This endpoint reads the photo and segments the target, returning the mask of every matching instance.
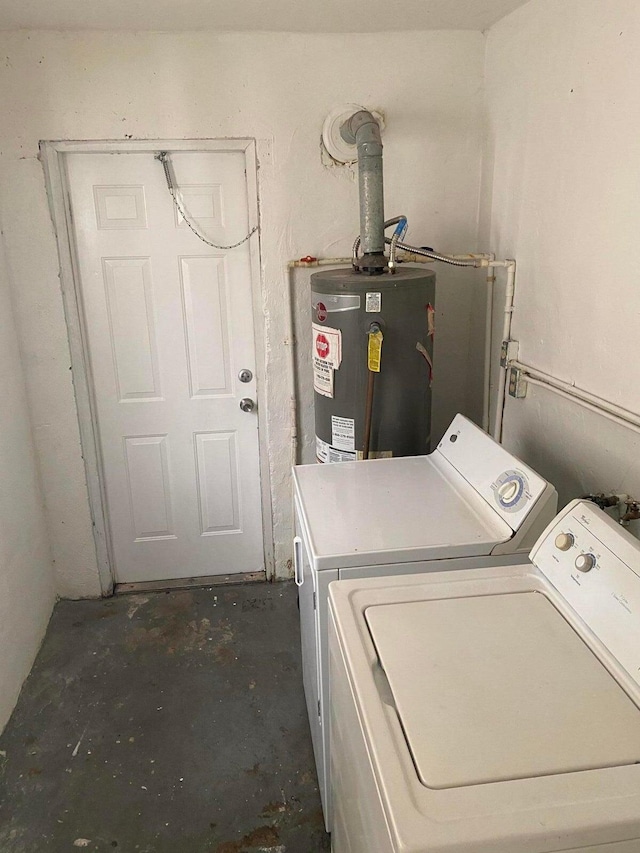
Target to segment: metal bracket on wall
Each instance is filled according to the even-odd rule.
[[[527,382],[524,373],[518,368],[512,367],[509,370],[508,385],[508,392],[510,396],[520,399],[525,397],[527,393]]]
[[[500,364],[501,368],[506,368],[510,362],[518,360],[519,342],[515,340],[503,340],[501,347]]]

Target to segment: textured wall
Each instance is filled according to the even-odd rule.
[[[488,35],[486,67],[487,132],[481,231],[496,252],[518,259],[513,336],[520,341],[521,360],[636,412],[640,412],[640,361],[638,354],[640,291],[635,264],[640,226],[640,117],[637,82],[640,75],[640,10],[636,0],[534,0],[493,27]],[[614,489],[640,496],[640,436],[541,389],[531,388],[525,401],[507,400],[504,441],[555,483],[564,502],[584,492]]]
[[[67,596],[99,594],[99,587],[75,410],[66,332],[59,287],[56,249],[37,152],[39,139],[197,138],[249,135],[270,143],[272,156],[263,158],[259,176],[262,223],[263,309],[266,337],[267,407],[277,575],[287,575],[290,555],[289,392],[286,383],[286,260],[304,255],[341,256],[348,254],[357,226],[357,185],[350,169],[327,167],[321,163],[319,143],[322,120],[333,107],[348,100],[385,111],[386,208],[389,214],[408,213],[412,239],[454,251],[475,250],[481,155],[481,97],[484,39],[480,33],[464,32],[358,35],[68,34],[45,32],[0,33],[3,61],[0,94],[3,121],[0,130],[0,208],[11,265],[17,315],[60,594]],[[467,405],[467,365],[478,358],[470,339],[471,295],[479,280],[476,273],[445,270],[439,287],[434,432],[439,435],[458,409],[477,416],[477,405]],[[311,441],[309,412],[312,402],[310,371],[299,375],[306,444]],[[308,272],[296,272],[296,307],[300,318],[308,316]],[[301,333],[298,347],[304,356],[311,340]]]
[[[20,360],[2,242],[0,234],[0,421],[0,732],[10,715],[24,679],[28,673],[45,631],[54,601],[53,571],[33,446],[23,374]]]

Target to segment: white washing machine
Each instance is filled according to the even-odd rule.
[[[640,543],[593,505],[577,500],[560,513],[534,547],[529,565],[335,583],[330,587],[331,756],[334,811],[332,853],[482,853],[639,853],[640,841]]]
[[[529,549],[555,514],[558,502],[555,489],[466,418],[457,414],[435,452],[426,456],[295,467],[293,471],[296,509],[295,574],[299,590],[304,685],[326,827],[331,828],[328,711],[328,584],[339,579],[383,576],[514,563],[526,560]]]

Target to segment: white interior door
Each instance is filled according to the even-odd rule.
[[[111,154],[73,153],[65,156],[92,381],[116,581],[133,582],[255,571],[264,569],[257,413],[241,411],[240,398],[257,399],[249,242],[228,251],[212,249],[196,237],[173,206],[162,167],[151,152]],[[212,242],[228,245],[242,238],[248,230],[247,186],[243,152],[173,152],[171,157],[175,179],[181,190],[186,210]],[[242,369],[253,373],[248,383],[238,381]]]

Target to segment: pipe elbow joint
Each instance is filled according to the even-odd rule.
[[[371,112],[364,110],[360,110],[354,114],[341,125],[340,133],[344,141],[351,145],[367,143],[367,142],[378,143],[382,150],[381,136],[379,124]]]

